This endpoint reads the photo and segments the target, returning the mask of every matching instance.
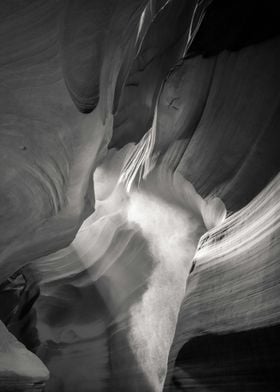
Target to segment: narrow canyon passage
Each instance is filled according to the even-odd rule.
[[[278,2],[254,0],[45,0],[0,0],[0,391],[90,392],[117,391],[277,392],[280,387],[279,373],[280,273],[279,267],[280,245],[280,153],[280,36]]]
[[[37,260],[35,268],[42,276],[41,296],[36,306],[37,311],[40,345],[39,350],[41,358],[51,370],[51,389],[57,390],[61,384],[67,390],[76,390],[85,377],[90,389],[92,385],[106,385],[106,380],[110,378],[115,390],[161,390],[167,368],[168,354],[174,335],[179,309],[185,293],[186,282],[196,248],[201,235],[224,220],[226,212],[223,204],[218,198],[206,202],[198,195],[193,187],[180,174],[174,175],[166,164],[154,168],[141,185],[128,193],[122,183],[117,182],[109,194],[111,183],[102,185],[102,194],[99,188],[98,178],[95,178],[96,194],[107,198],[100,201],[96,200],[96,211],[82,226],[70,247],[50,256]],[[75,361],[77,355],[78,361],[72,372],[72,378],[63,379],[69,365]],[[112,154],[111,165],[107,164],[108,178],[117,158]],[[92,362],[98,365],[86,376],[84,367],[92,366]],[[87,292],[92,295],[92,299],[85,297]],[[85,336],[87,344],[86,354],[84,347]],[[81,305],[80,316],[76,313]],[[61,312],[66,314],[60,319]]]

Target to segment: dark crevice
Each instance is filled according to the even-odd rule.
[[[175,371],[173,379],[175,379],[177,385],[186,386],[181,390],[196,391],[200,391],[203,385],[203,391],[232,392],[275,392],[280,390],[280,325],[267,327],[246,331],[225,334],[221,335],[217,334],[209,334],[193,338],[183,346],[178,355],[176,361],[176,368],[180,368],[180,373]]]

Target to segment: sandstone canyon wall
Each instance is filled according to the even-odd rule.
[[[279,390],[279,245],[280,44],[277,2],[248,1],[78,0],[1,0],[0,95],[0,233],[0,391],[44,389],[49,392],[126,391],[243,391],[258,392]]]

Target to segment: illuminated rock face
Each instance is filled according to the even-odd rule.
[[[279,353],[277,339],[279,328],[279,236],[279,200],[280,184],[278,175],[256,198],[240,211],[227,219],[219,228],[207,234],[195,257],[195,268],[188,281],[186,296],[183,302],[173,346],[170,355],[170,368],[165,390],[175,390],[179,387],[192,391],[196,391],[203,387],[207,390],[220,383],[222,390],[275,391],[279,386]]]
[[[192,186],[179,175],[174,176],[164,165],[152,171],[140,188],[132,190],[128,195],[122,185],[117,185],[110,196],[104,201],[97,202],[95,214],[84,223],[70,247],[55,254],[37,261],[37,267],[42,275],[41,298],[38,302],[39,339],[43,342],[39,351],[41,358],[51,370],[51,382],[52,388],[62,387],[74,391],[85,376],[89,390],[92,384],[98,384],[101,390],[109,385],[118,390],[161,390],[167,368],[168,353],[173,339],[180,305],[184,296],[186,281],[199,238],[206,230],[224,219],[225,213],[223,204],[215,199],[207,203],[197,194]],[[72,371],[72,378],[63,378],[68,366],[76,360],[79,361]],[[94,362],[96,366],[89,375],[84,376],[80,366],[90,366]],[[96,310],[95,299],[85,300],[83,292],[102,298]],[[68,308],[66,319],[60,319],[56,306],[60,309]],[[89,308],[86,313],[95,308],[95,312],[85,318],[84,314],[86,303]],[[81,319],[76,313],[82,295]],[[85,353],[83,341],[87,335],[88,346]],[[74,279],[66,278],[78,273]],[[112,370],[108,375],[108,365]],[[96,180],[96,190],[99,184]]]
[[[41,294],[34,307],[37,313],[31,324],[36,324],[39,342],[31,347],[48,367],[51,375],[47,391],[159,390],[163,388],[169,350],[173,337],[191,263],[200,236],[215,223],[216,214],[188,204],[193,197],[182,198],[183,183],[189,181],[203,198],[218,196],[223,200],[231,216],[205,239],[195,257],[196,263],[189,279],[170,356],[165,390],[211,390],[214,384],[220,390],[278,390],[279,381],[274,373],[264,372],[262,362],[273,361],[272,372],[280,363],[276,350],[261,350],[265,346],[275,346],[279,317],[279,271],[276,261],[279,255],[279,178],[275,177],[279,170],[279,87],[280,47],[273,0],[265,6],[258,2],[233,1],[226,10],[221,0],[213,0],[185,59],[177,61],[186,54],[190,23],[196,25],[201,9],[193,20],[194,1],[151,1],[147,8],[143,0],[107,1],[22,1],[20,5],[15,1],[1,2],[1,39],[5,44],[0,48],[1,115],[0,150],[1,215],[0,264],[2,289],[0,300],[15,292],[13,284],[6,286],[7,279],[21,268],[40,282]],[[140,190],[129,194],[117,183],[126,156],[150,129],[155,131],[151,152],[157,157],[155,169],[140,185]],[[28,328],[21,318],[12,312],[4,321],[12,333],[29,347]],[[36,295],[31,287],[21,299],[22,318],[27,317]],[[246,337],[256,350],[252,367],[245,343]],[[161,167],[167,167],[170,176],[154,174]],[[255,380],[253,375],[262,371],[268,376]],[[221,345],[226,345],[233,354],[230,358]],[[208,371],[214,361],[216,371]],[[235,369],[227,380],[228,369]],[[242,348],[234,348],[233,340]],[[240,23],[239,14],[247,23]],[[205,345],[212,349],[205,353]],[[114,149],[123,147],[119,154]]]

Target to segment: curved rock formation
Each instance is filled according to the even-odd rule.
[[[165,390],[177,390],[176,386],[184,390],[196,391],[203,388],[209,390],[217,385],[218,390],[276,391],[279,387],[279,359],[277,337],[279,325],[279,243],[279,200],[280,184],[278,175],[254,200],[237,213],[231,216],[216,230],[211,231],[203,238],[195,259],[195,268],[188,282],[186,296],[182,306],[173,347],[170,354],[170,372]]]
[[[3,347],[17,355],[13,347],[23,347],[15,340],[6,339],[7,329],[47,364],[51,376],[46,391],[158,391],[162,390],[275,391],[279,389],[279,356],[276,349],[279,320],[278,296],[279,292],[279,166],[280,45],[277,2],[247,1],[110,0],[20,1],[1,0],[0,97],[0,158],[0,218],[0,318],[5,323],[0,325],[0,385],[9,388],[4,366],[10,355],[2,355]],[[32,356],[42,372],[40,380],[44,383],[48,374],[39,359]],[[14,369],[19,377],[18,388],[22,388],[20,371]],[[224,204],[229,212],[226,220]]]
[[[173,176],[166,166],[161,166],[152,171],[139,189],[135,189],[128,195],[120,184],[115,186],[111,195],[105,200],[97,203],[95,214],[84,223],[70,247],[51,256],[37,261],[36,266],[42,277],[41,296],[36,307],[39,320],[40,339],[43,343],[39,349],[40,357],[51,370],[51,382],[54,388],[63,388],[74,391],[79,384],[86,381],[86,385],[98,384],[105,390],[108,385],[117,390],[161,390],[166,370],[168,352],[173,338],[178,313],[185,289],[186,279],[198,241],[202,233],[225,218],[224,205],[216,199],[206,202],[201,199],[192,186],[179,175]],[[81,361],[86,366],[93,361],[97,364],[94,372],[84,376],[79,366],[76,371],[72,371],[73,378],[65,380],[63,376],[70,365],[68,361],[75,362],[75,353],[81,366]],[[66,313],[62,318],[58,316],[57,307]],[[79,317],[76,310],[79,303],[83,308]],[[92,299],[85,300],[86,292],[92,293]],[[87,337],[88,349],[84,349],[85,333]],[[98,297],[103,299],[99,305],[94,304]],[[100,337],[96,342],[96,334],[99,329]],[[90,316],[90,303],[94,311]],[[86,302],[89,310],[85,313]],[[111,374],[107,367],[111,365]],[[53,349],[57,353],[51,355]]]
[[[1,371],[0,378],[0,386],[1,390],[7,390],[14,391],[23,390],[27,391],[42,388],[49,375],[49,371],[36,355],[26,349],[23,344],[17,341],[12,334],[8,332],[4,324],[0,320],[1,342],[0,349],[1,353],[0,362],[0,367]]]

